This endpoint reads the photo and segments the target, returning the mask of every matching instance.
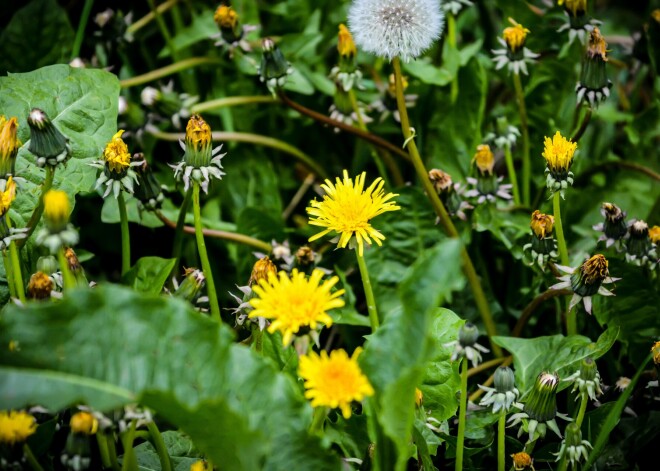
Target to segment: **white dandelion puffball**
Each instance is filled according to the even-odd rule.
[[[439,0],[354,0],[348,14],[348,20],[349,28],[357,45],[364,50],[389,59],[400,57],[404,60],[417,57],[432,45],[439,37],[442,32],[444,24],[444,17]]]

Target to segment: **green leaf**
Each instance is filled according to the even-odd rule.
[[[163,222],[151,211],[145,211],[140,208],[137,199],[124,194],[126,201],[127,214],[129,222],[137,223],[143,226],[152,228],[164,226]],[[108,224],[116,224],[120,223],[120,217],[118,203],[116,198],[110,196],[103,199],[103,205],[101,213],[101,222]]]
[[[389,313],[379,330],[369,338],[360,361],[376,392],[375,408],[377,412],[379,425],[387,437],[396,445],[396,469],[404,469],[410,453],[410,443],[414,420],[415,390],[423,381],[428,361],[432,358],[434,341],[431,330],[434,313],[438,305],[454,290],[463,286],[460,259],[461,241],[448,239],[427,250],[408,271],[401,281],[398,291],[403,309]],[[377,450],[381,453],[387,453],[385,443],[378,443]]]
[[[53,410],[81,402],[101,411],[130,402],[138,402],[156,411],[162,418],[185,431],[204,454],[231,470],[274,469],[330,470],[340,468],[337,458],[321,447],[318,439],[307,434],[312,411],[297,385],[286,375],[277,372],[270,363],[244,347],[234,343],[229,329],[192,310],[185,302],[174,298],[142,294],[123,287],[108,285],[93,289],[71,290],[60,303],[28,303],[25,307],[7,306],[0,318],[0,346],[12,340],[18,343],[20,349],[10,352],[4,348],[0,352],[0,409],[15,408],[36,403]]]
[[[32,0],[14,14],[9,23],[0,35],[0,74],[7,72],[23,72],[55,63],[68,62],[74,38],[74,33],[65,10],[60,6],[56,0]]]
[[[131,287],[137,291],[155,294],[161,293],[164,285],[169,275],[172,271],[176,263],[176,259],[165,259],[158,257],[149,256],[140,258],[132,268],[122,276],[122,282],[126,285]]]
[[[26,120],[31,108],[38,107],[45,111],[52,121],[69,140],[72,150],[72,157],[65,167],[57,169],[53,187],[66,191],[73,205],[77,193],[90,191],[96,179],[96,170],[88,165],[89,161],[100,157],[106,144],[116,131],[119,84],[116,76],[103,70],[71,68],[67,65],[52,65],[28,73],[12,74],[7,77],[0,77],[0,110],[7,116],[16,116],[19,122],[18,135],[23,144],[18,153],[17,162],[17,174],[27,180],[17,194],[11,213],[18,226],[24,226],[36,205],[40,190],[38,186],[44,181],[45,171],[35,165],[35,157],[28,151],[29,129]]]
[[[190,438],[177,431],[167,431],[162,433],[162,437],[169,456],[170,456],[174,471],[189,471],[192,464],[200,460],[201,456],[196,450]],[[137,461],[140,471],[161,471],[161,466],[160,459],[153,445],[149,442],[144,442],[134,448]]]
[[[594,344],[588,337],[577,335],[566,337],[562,335],[547,336],[528,339],[509,337],[493,337],[494,342],[513,354],[517,388],[523,393],[531,388],[539,373],[543,371],[550,371],[557,372],[561,378],[567,377],[579,369],[580,363],[583,359],[590,357],[595,360],[601,357],[612,347],[619,333],[619,327],[608,328]],[[568,386],[564,383],[564,387]]]

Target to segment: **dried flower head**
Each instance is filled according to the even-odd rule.
[[[277,275],[277,268],[267,255],[257,261],[254,265],[251,274],[248,284],[251,286],[256,283],[257,285],[262,280],[268,280],[270,274]]]
[[[41,271],[37,271],[36,273],[32,274],[28,283],[27,292],[27,296],[29,299],[40,300],[51,299],[51,294],[55,288],[55,284],[52,278],[47,274]]]
[[[362,348],[357,348],[350,358],[344,350],[334,350],[329,354],[323,349],[320,356],[315,351],[300,357],[299,370],[300,377],[305,380],[305,397],[311,400],[312,407],[321,407],[340,408],[345,419],[349,419],[352,413],[350,405],[354,401],[361,401],[366,397],[374,394],[374,390],[368,379],[361,370],[356,360],[361,352]]]
[[[601,206],[601,215],[605,218],[604,222],[594,225],[593,229],[604,233],[599,238],[597,242],[606,241],[606,247],[610,247],[618,241],[622,240],[628,234],[628,226],[625,220],[627,213],[621,210],[617,205],[605,201]]]
[[[391,60],[397,56],[405,60],[417,57],[430,47],[439,37],[444,25],[444,16],[439,0],[354,0],[349,10],[348,17],[349,27],[355,39],[356,44],[366,51]]]
[[[533,460],[529,454],[523,451],[510,455],[512,459],[513,463],[513,467],[515,471],[530,471],[528,470],[534,471]]]

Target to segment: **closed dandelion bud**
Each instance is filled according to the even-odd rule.
[[[260,80],[266,84],[270,92],[275,95],[278,89],[284,86],[287,78],[293,71],[289,63],[287,62],[278,46],[269,38],[262,39],[262,59],[259,71],[260,76]]]
[[[334,79],[343,90],[347,92],[352,89],[355,84],[359,87],[359,82],[362,77],[362,73],[358,70],[357,63],[357,50],[351,34],[344,24],[340,24],[339,27],[337,48],[339,55],[339,59],[336,67],[331,70],[330,77]]]
[[[525,44],[527,36],[531,31],[520,24],[514,22],[514,25],[503,30],[503,38],[509,51],[515,56],[520,55]]]
[[[240,22],[238,13],[230,6],[224,5],[220,5],[216,10],[213,18],[220,31],[222,39],[227,43],[230,44],[240,41],[243,35],[243,29]]]
[[[477,146],[477,151],[473,157],[473,161],[478,169],[481,176],[492,175],[495,161],[494,156],[489,146],[483,144]]]
[[[408,0],[404,2],[397,0],[354,0],[348,12],[348,19],[349,27],[358,46],[366,51],[391,60],[398,56],[406,61],[417,57],[430,47],[439,38],[444,26],[444,16],[439,0]]]
[[[164,197],[161,186],[158,181],[150,166],[144,158],[142,153],[133,155],[133,159],[142,162],[135,169],[137,176],[138,185],[135,189],[134,194],[144,208],[151,211],[161,208]]]
[[[497,368],[494,375],[494,381],[495,389],[500,393],[505,393],[509,391],[513,391],[515,388],[515,380],[514,373],[512,369],[506,366],[502,366]]]
[[[174,296],[182,298],[192,303],[194,303],[199,296],[205,284],[205,277],[202,270],[194,268],[187,268],[184,272],[184,279],[175,291]]]
[[[532,265],[535,261],[543,270],[549,260],[557,257],[557,242],[553,236],[554,216],[541,213],[536,209],[532,214],[530,225],[533,235],[531,242],[523,247],[523,251],[529,251],[532,258]]]
[[[556,461],[564,459],[570,464],[572,469],[575,469],[579,463],[588,460],[588,449],[593,447],[588,441],[582,439],[581,429],[579,425],[575,423],[571,423],[566,426],[565,433],[565,438],[562,442],[559,452],[556,453],[557,457]]]
[[[459,330],[458,337],[459,342],[461,346],[466,347],[470,347],[474,345],[477,341],[479,336],[478,328],[473,324],[467,321]]]
[[[68,140],[50,120],[44,111],[37,108],[33,108],[28,116],[27,122],[31,130],[29,147],[28,150],[37,157],[37,165],[41,167],[48,165],[54,167],[61,163],[65,163],[70,156],[71,150]]]
[[[89,441],[89,437],[84,434],[70,433],[67,439],[64,451],[60,457],[61,463],[68,469],[74,471],[83,471],[89,469],[91,464],[91,453]]]
[[[616,205],[612,203],[604,202],[601,207],[601,215],[605,218],[604,222],[593,226],[593,229],[599,231],[604,232],[597,241],[606,241],[606,246],[610,247],[616,242],[624,238],[628,232],[628,226],[625,220],[627,213],[623,211]]]
[[[625,243],[626,253],[626,260],[640,266],[647,264],[651,266],[657,263],[656,249],[649,236],[649,231],[648,224],[642,220],[637,220],[629,227],[629,236]]]
[[[51,252],[51,254],[57,253],[61,247],[69,247],[77,244],[79,237],[77,232],[69,222],[69,216],[71,208],[67,194],[59,190],[49,190],[44,196],[44,211],[45,227],[37,234],[36,241],[38,245],[46,246]]]
[[[81,286],[88,286],[88,282],[86,277],[85,272],[75,252],[71,247],[67,247],[64,252],[65,257],[69,271],[72,273],[77,283]]]
[[[41,271],[36,271],[30,278],[27,289],[27,295],[29,299],[40,300],[49,299],[51,298],[51,294],[55,287],[55,284],[49,275]]]
[[[478,170],[477,179],[469,178],[466,180],[476,188],[467,192],[465,196],[478,197],[477,203],[481,204],[485,201],[491,202],[495,202],[498,197],[505,199],[511,199],[509,192],[511,188],[511,184],[501,185],[502,177],[497,177],[493,171],[495,163],[495,157],[489,145],[482,144],[477,146],[477,150],[472,160]]]
[[[598,293],[602,283],[609,275],[607,258],[600,254],[596,254],[582,264],[571,276],[571,286],[574,292],[580,296],[585,297],[592,296]]]
[[[18,124],[17,119],[13,117],[7,120],[4,115],[0,115],[0,179],[5,179],[9,176],[15,174],[15,164],[18,151],[22,144],[17,136]]]
[[[460,328],[458,334],[458,338],[455,342],[450,342],[444,345],[446,347],[454,346],[454,350],[451,357],[452,362],[458,359],[467,358],[476,367],[481,360],[481,353],[487,353],[489,350],[477,343],[479,332],[477,327],[473,324],[469,322],[465,322]]]
[[[262,280],[268,281],[270,275],[277,275],[277,268],[273,262],[266,256],[259,260],[254,264],[253,269],[248,283],[251,287],[254,284],[258,284]]]
[[[497,414],[500,410],[505,413],[509,411],[514,403],[519,397],[519,392],[515,385],[515,378],[512,368],[500,366],[496,371],[494,375],[494,384],[495,388],[490,388],[479,384],[479,388],[486,392],[486,394],[479,404],[483,406],[492,406],[492,412]]]
[[[524,405],[524,411],[530,418],[539,422],[546,422],[554,419],[557,411],[556,400],[556,394],[559,383],[559,377],[554,373],[546,372],[542,372],[538,377],[528,398]]]
[[[577,144],[565,138],[557,131],[553,138],[545,137],[544,148],[542,155],[546,161],[546,185],[551,192],[561,191],[563,195],[563,190],[573,185],[573,173],[569,171],[572,165],[575,152],[577,148]]]
[[[513,469],[516,471],[527,471],[529,470],[534,471],[533,460],[529,454],[525,452],[519,452],[511,455],[513,463]]]
[[[423,395],[422,391],[418,388],[416,388],[415,391],[415,404],[418,408],[422,406],[423,404]]]
[[[581,361],[580,369],[572,375],[564,379],[565,382],[574,382],[573,391],[578,391],[579,393],[575,400],[582,396],[588,396],[591,400],[595,400],[598,395],[602,394],[601,383],[601,378],[595,362],[592,358],[588,357]]]
[[[491,51],[494,55],[493,59],[496,64],[496,69],[501,69],[506,65],[509,72],[513,72],[517,74],[522,73],[527,74],[527,63],[531,63],[539,56],[525,47],[526,40],[530,30],[521,25],[511,18],[509,18],[509,22],[513,25],[503,30],[502,38],[498,38],[498,42],[506,48]]]
[[[37,270],[45,273],[49,275],[54,273],[59,270],[59,264],[57,260],[54,256],[51,255],[39,257],[36,264]]]
[[[96,433],[98,429],[98,420],[89,412],[85,411],[81,411],[76,413],[71,417],[70,422],[71,431],[76,434],[92,435]]]
[[[584,100],[588,102],[590,107],[597,107],[599,103],[609,96],[612,83],[607,77],[606,69],[607,57],[606,43],[598,27],[594,27],[589,36],[589,41],[585,58],[582,65],[582,69],[579,82],[576,87],[577,99],[578,104]]]

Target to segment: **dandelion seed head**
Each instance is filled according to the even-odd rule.
[[[364,50],[389,59],[400,57],[405,60],[419,56],[437,40],[442,32],[444,24],[444,17],[439,0],[355,0],[349,9],[348,22],[356,44]]]

